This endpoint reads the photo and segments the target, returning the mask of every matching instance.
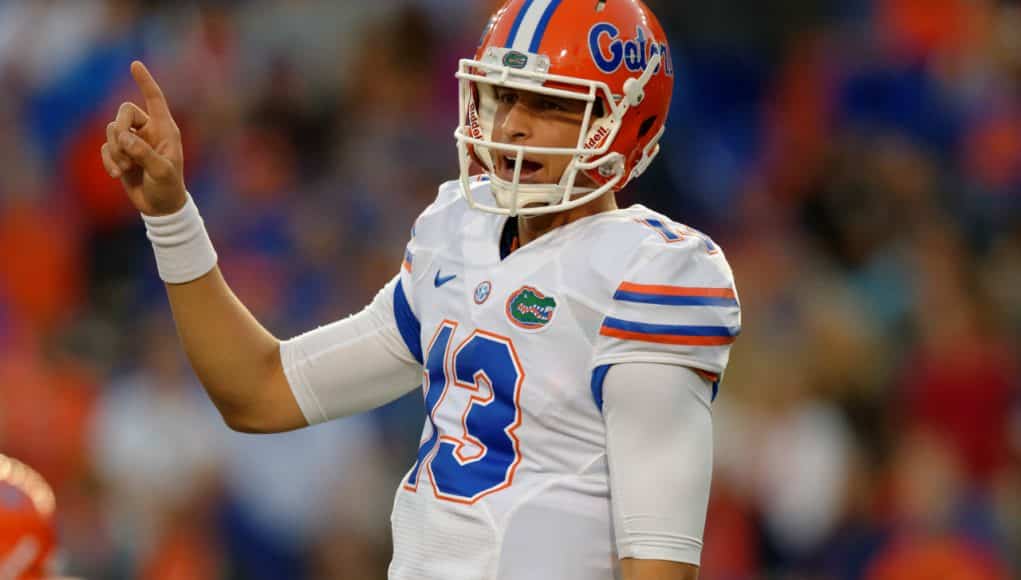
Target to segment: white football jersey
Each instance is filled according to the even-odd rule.
[[[423,386],[427,415],[418,457],[396,494],[392,518],[395,550],[388,576],[394,580],[566,579],[611,580],[618,567],[612,523],[604,424],[601,414],[601,381],[610,365],[629,361],[686,365],[718,380],[740,327],[740,312],[732,274],[720,248],[704,235],[641,206],[594,215],[553,230],[501,259],[500,240],[507,217],[470,209],[454,182],[443,185],[436,201],[417,219],[405,257],[394,307],[402,337],[424,366]],[[481,199],[488,197],[488,182],[482,178],[473,185]]]

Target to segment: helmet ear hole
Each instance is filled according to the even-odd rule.
[[[638,138],[640,139],[646,136],[650,131],[657,120],[659,116],[654,116],[648,118],[644,120],[640,126],[638,133]]]

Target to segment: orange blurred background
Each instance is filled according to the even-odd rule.
[[[288,337],[359,310],[398,269],[409,226],[442,182],[455,177],[456,61],[472,54],[493,3],[446,0],[220,0],[207,2],[139,0],[5,0],[0,8],[0,450],[37,468],[55,486],[65,572],[86,578],[203,579],[384,578],[389,555],[389,511],[396,484],[415,458],[423,407],[417,394],[367,415],[281,436],[233,434],[223,425],[184,361],[140,220],[99,162],[105,126],[124,99],[137,99],[127,64],[142,57],[161,81],[184,133],[187,183],[205,217],[229,283],[276,336]],[[676,1],[649,1],[670,33],[678,81],[662,158],[620,201],[645,204],[709,233],[727,250],[743,300],[744,330],[715,408],[716,464],[702,579],[1001,579],[1021,577],[1021,60],[1021,2],[1004,0]]]

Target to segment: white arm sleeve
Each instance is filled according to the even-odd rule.
[[[610,367],[603,384],[603,410],[606,427],[612,506],[618,554],[622,558],[653,559],[699,564],[710,489],[712,458],[711,384],[698,374],[683,366],[646,363],[626,363]]]
[[[366,411],[390,402],[420,385],[422,380],[422,368],[404,341],[398,329],[394,309],[394,293],[399,279],[395,278],[380,291],[370,305],[357,314],[281,343],[281,357],[285,374],[301,410],[310,425]]]

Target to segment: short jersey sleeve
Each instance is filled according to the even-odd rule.
[[[413,301],[415,284],[413,276],[413,269],[415,249],[415,232],[413,227],[411,238],[404,251],[403,259],[393,291],[393,310],[398,329],[403,340],[418,362],[422,362],[420,327],[419,317]]]
[[[625,362],[662,363],[684,365],[708,374],[715,380],[724,374],[731,346],[740,332],[741,318],[739,301],[732,273],[720,248],[705,235],[686,227],[659,220],[648,220],[643,225],[659,232],[643,239],[637,246],[611,294],[595,344],[593,368]]]

